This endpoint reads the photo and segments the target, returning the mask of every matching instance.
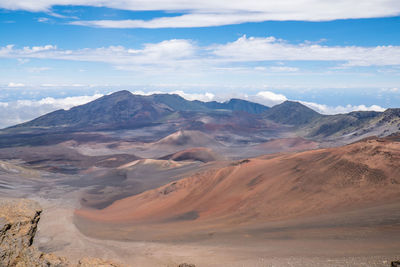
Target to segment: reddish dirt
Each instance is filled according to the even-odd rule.
[[[255,146],[255,148],[260,149],[271,152],[279,152],[283,151],[288,152],[293,152],[309,150],[319,148],[319,143],[299,137],[294,137],[296,138],[285,138],[275,139]]]
[[[124,237],[131,235],[146,239],[146,235],[163,240],[164,235],[191,235],[205,231],[234,231],[266,223],[304,219],[324,215],[340,214],[344,212],[361,210],[373,207],[398,203],[400,199],[400,142],[380,140],[367,140],[340,148],[323,149],[298,153],[271,155],[234,162],[230,166],[206,171],[153,190],[117,201],[103,210],[76,210],[77,221],[86,221],[108,225],[123,225],[132,231]],[[102,233],[104,238],[108,234],[115,237],[115,233],[108,233],[105,229]],[[175,231],[163,231],[172,227]],[[145,231],[148,225],[150,233]],[[388,208],[388,213],[394,212]]]

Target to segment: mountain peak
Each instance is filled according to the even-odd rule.
[[[171,109],[163,105],[156,103],[144,96],[131,94],[128,90],[123,90],[104,96],[86,104],[74,107],[69,110],[61,110],[50,113],[15,127],[58,127],[67,128],[71,130],[94,129],[134,128],[150,125],[156,121],[172,113]]]
[[[98,99],[94,100],[94,102],[97,101],[110,101],[114,102],[115,101],[119,101],[125,99],[132,98],[137,95],[132,94],[130,91],[126,90],[120,90],[122,91],[117,91],[110,94],[105,95],[102,97]]]
[[[287,106],[300,107],[309,109],[309,108],[298,101],[287,100],[282,103],[276,106],[282,105],[285,106]]]
[[[134,128],[146,126],[161,122],[175,112],[215,112],[215,110],[223,110],[227,112],[234,111],[243,111],[252,114],[259,114],[269,108],[262,105],[239,99],[233,99],[225,103],[213,102],[191,101],[185,99],[179,95],[175,94],[155,94],[147,96],[141,95],[136,95],[127,90],[122,90],[104,96],[86,104],[74,107],[69,110],[61,110],[49,113],[33,120],[13,127],[21,129],[25,127],[32,128],[43,128],[56,127],[75,131],[84,129],[89,130],[125,128]],[[182,115],[176,114],[176,118]]]
[[[287,100],[282,103],[274,106],[270,109],[277,109],[275,110],[282,109],[291,109],[297,111],[304,111],[312,113],[319,114],[319,113],[312,109],[297,101],[296,101]]]
[[[278,105],[274,106],[265,112],[265,117],[273,121],[280,123],[292,125],[301,125],[306,124],[310,122],[314,119],[323,115],[320,114],[297,101],[290,101],[288,100]]]
[[[156,98],[159,97],[157,98],[162,98],[179,99],[184,99],[183,97],[177,94],[167,93],[159,93],[151,95],[152,97]]]
[[[133,95],[130,91],[126,90],[122,90],[120,91],[114,92],[109,95],[110,96],[131,96]]]

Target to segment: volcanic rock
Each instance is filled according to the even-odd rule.
[[[41,252],[32,245],[37,229],[38,224],[42,210],[38,203],[27,199],[18,199],[6,200],[2,199],[0,202],[0,266],[13,267],[70,267],[74,266],[63,257],[58,256]],[[77,267],[119,267],[120,265],[100,259],[92,258],[84,258],[79,261]]]

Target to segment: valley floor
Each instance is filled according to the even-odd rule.
[[[1,198],[7,198],[11,196],[25,197],[38,201],[44,209],[34,243],[40,250],[66,257],[72,262],[85,256],[99,257],[119,262],[127,266],[154,267],[174,267],[183,262],[193,263],[201,267],[227,266],[238,267],[290,266],[389,266],[391,261],[399,259],[400,238],[400,202],[362,211],[350,212],[301,220],[271,223],[233,233],[217,233],[211,238],[161,242],[121,241],[123,234],[116,226],[113,230],[119,241],[96,238],[105,229],[92,224],[86,225],[92,238],[82,234],[75,225],[74,210],[80,207],[79,200],[83,189],[75,190],[67,186],[60,186],[50,192],[45,189],[34,192],[23,192],[19,190],[14,194],[8,189],[1,189]],[[84,227],[84,222],[80,221],[78,227]],[[168,229],[172,234],[174,229]]]
[[[14,159],[0,162],[0,198],[27,198],[39,202],[43,209],[34,243],[41,251],[66,257],[73,263],[85,256],[104,258],[132,267],[175,267],[184,262],[191,263],[201,267],[328,266],[390,266],[391,261],[400,260],[400,199],[398,178],[400,145],[378,140],[354,145],[338,150],[318,150],[296,154],[285,153],[242,161],[184,162],[139,159],[126,163],[130,158],[86,158],[63,149],[57,146],[57,155],[66,155],[65,151],[70,152],[70,159],[54,159],[54,155],[47,155],[45,161],[31,163],[34,168],[17,159],[17,153],[28,154],[21,149],[0,151],[6,156],[15,153]],[[327,203],[328,212],[323,212],[318,204],[310,207],[313,213],[271,220],[260,217],[250,223],[229,227],[238,215],[236,207],[221,227],[209,228],[215,205],[204,206],[204,210],[195,215],[194,221],[198,224],[195,232],[191,227],[191,218],[180,218],[176,221],[163,221],[169,214],[161,214],[158,222],[137,224],[126,221],[105,222],[100,220],[91,220],[84,216],[77,216],[78,211],[94,211],[91,218],[101,218],[102,214],[95,208],[103,208],[118,199],[125,199],[110,209],[110,214],[119,214],[117,208],[136,204],[149,196],[149,204],[159,208],[158,190],[165,193],[161,196],[170,199],[171,211],[176,203],[188,204],[190,209],[197,206],[197,198],[192,199],[184,194],[191,188],[200,195],[198,185],[204,185],[204,191],[209,192],[207,184],[216,189],[211,198],[224,207],[220,192],[230,192],[243,189],[243,200],[256,196],[247,202],[241,202],[248,209],[263,207],[266,214],[272,214],[280,209],[269,209],[263,193],[271,192],[270,201],[277,201],[296,212],[312,202],[307,198],[291,206],[296,197],[311,193],[311,199]],[[301,162],[318,163],[331,173],[321,184],[328,187],[309,187],[308,180],[315,184],[321,176],[318,172],[310,173],[310,166],[301,166]],[[216,175],[190,180],[182,178],[195,175],[199,171],[206,173],[212,169]],[[158,215],[144,213],[135,219],[155,219]],[[65,166],[70,166],[71,162],[88,163],[66,171]],[[103,164],[111,160],[124,162],[117,167]],[[274,193],[277,180],[282,191],[275,198]],[[25,148],[32,154],[25,162],[37,157],[32,148]],[[92,160],[100,160],[103,165],[91,168]],[[287,170],[282,172],[288,180],[278,176],[282,169],[278,166],[287,166]],[[274,176],[260,179],[259,172]],[[297,174],[308,179],[302,181],[290,174]],[[375,170],[380,166],[385,166],[384,174]],[[165,191],[169,186],[177,184],[172,191]],[[39,151],[42,155],[50,149],[43,148]],[[359,204],[353,204],[352,199],[360,199]],[[359,161],[360,165],[354,165],[351,160]],[[139,197],[130,198],[133,191]],[[236,191],[231,204],[236,202]],[[341,196],[349,197],[342,201]],[[338,175],[337,168],[342,170]]]
[[[68,203],[64,200],[55,200],[35,199],[40,202],[44,209],[35,243],[43,251],[55,253],[73,260],[86,256],[100,257],[118,261],[129,266],[153,267],[162,266],[176,266],[180,263],[185,262],[193,263],[197,266],[230,266],[234,267],[283,266],[389,266],[391,261],[399,258],[398,249],[400,245],[400,226],[395,224],[391,226],[365,226],[329,227],[323,228],[319,225],[311,225],[303,232],[305,222],[292,226],[278,223],[274,225],[274,229],[290,227],[290,230],[276,230],[266,236],[265,231],[253,232],[253,237],[243,233],[239,236],[226,234],[221,237],[202,241],[190,240],[183,242],[160,242],[118,241],[91,238],[84,235],[77,229],[73,222],[73,203]],[[399,211],[399,205],[395,205],[387,210]],[[396,213],[397,222],[400,214]],[[355,216],[349,220],[356,220]]]

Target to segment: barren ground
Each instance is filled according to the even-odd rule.
[[[132,266],[150,267],[165,266],[175,266],[183,262],[193,263],[197,266],[257,266],[389,266],[391,260],[399,260],[400,236],[400,217],[399,162],[400,146],[396,143],[371,143],[338,150],[304,152],[299,154],[285,154],[262,156],[244,164],[231,164],[238,162],[227,160],[204,162],[135,159],[138,150],[142,152],[140,156],[153,153],[150,147],[147,151],[143,144],[66,144],[41,148],[20,148],[1,150],[0,155],[5,163],[0,164],[0,198],[23,197],[37,200],[44,209],[39,225],[39,230],[34,242],[41,250],[68,257],[72,261],[87,256],[106,258]],[[309,143],[313,149],[317,144],[300,140],[286,139],[261,146],[257,149],[275,149],[287,144],[289,151],[304,150]],[[307,174],[313,185],[321,178],[328,179],[327,184],[312,187],[300,178]],[[185,147],[166,147],[163,156],[182,151]],[[338,178],[354,175],[353,170],[362,175],[348,183]],[[160,199],[154,196],[174,183],[175,187]],[[232,175],[215,175],[215,171],[227,169],[235,171]],[[28,164],[35,157],[35,151],[42,155],[41,161]],[[149,197],[147,210],[139,207],[145,197]],[[209,173],[195,183],[190,182],[200,173]],[[93,162],[112,160],[112,165],[101,163],[93,168]],[[114,157],[116,150],[132,156]],[[220,150],[215,148],[213,153],[225,155],[223,146]],[[296,205],[293,201],[299,197],[306,197]],[[307,166],[298,164],[311,161],[314,165]],[[375,173],[375,169],[382,169],[385,174]],[[315,165],[322,173],[312,172]],[[255,179],[261,173],[266,174],[264,178]],[[351,165],[354,160],[364,165]],[[345,168],[334,169],[346,163]],[[240,195],[238,199],[229,197],[233,195]],[[291,216],[282,216],[289,210]],[[288,175],[294,173],[302,174],[298,176]],[[212,190],[208,190],[205,185],[211,186]],[[236,148],[232,152],[245,149]],[[217,182],[212,187],[210,181]]]

